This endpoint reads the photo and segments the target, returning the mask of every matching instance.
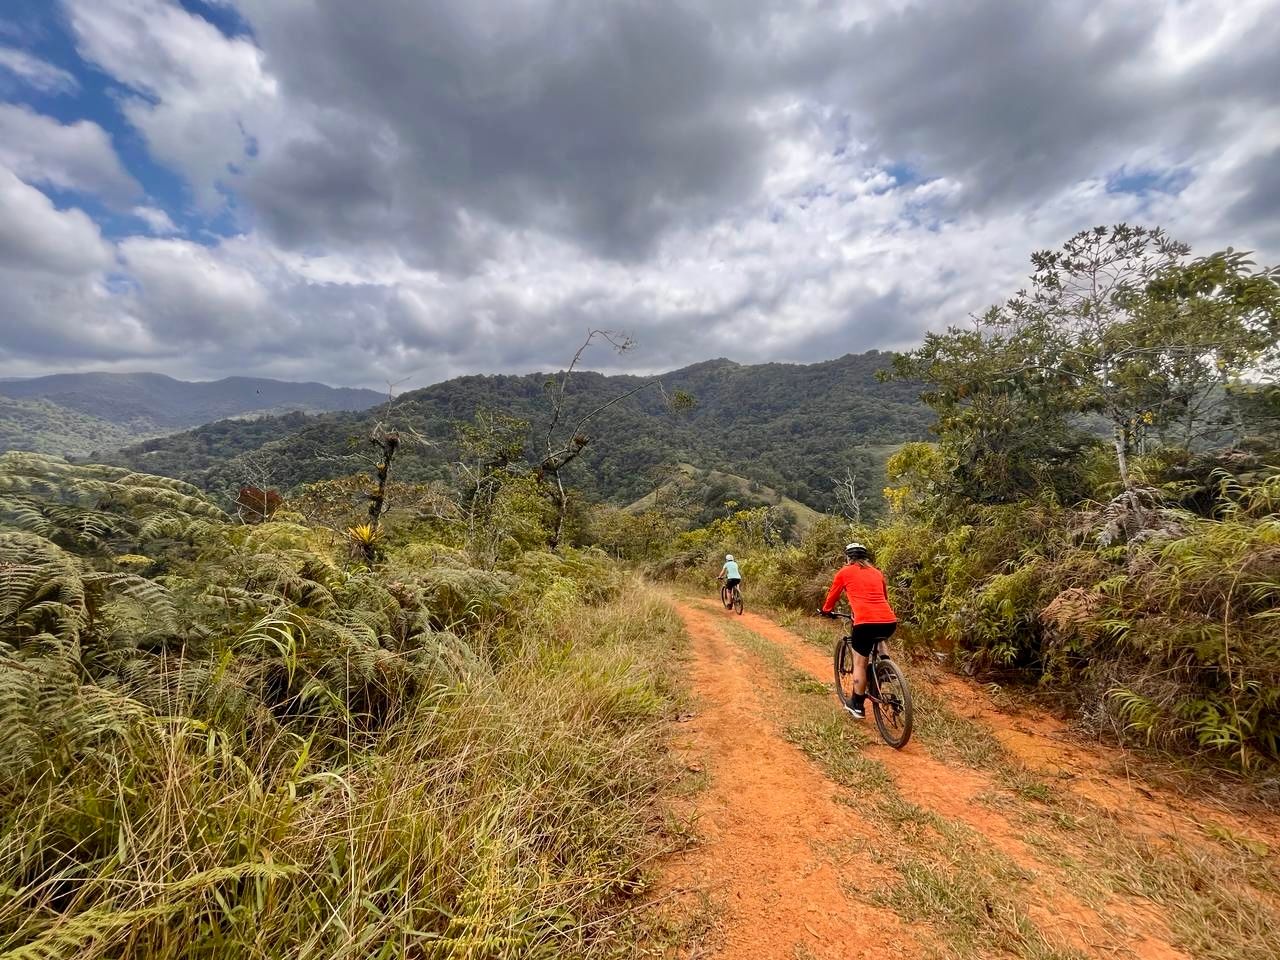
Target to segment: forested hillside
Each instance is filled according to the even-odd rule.
[[[215,381],[188,382],[157,374],[86,373],[0,380],[0,452],[11,449],[77,456],[112,450],[130,443],[221,419],[300,411],[315,412],[366,409],[384,398],[374,391],[258,378],[233,377]]]
[[[725,360],[709,361],[659,376],[651,387],[648,378],[576,372],[567,384],[566,423],[638,387],[638,392],[601,413],[588,430],[591,440],[565,480],[587,497],[619,504],[633,502],[663,483],[679,462],[741,476],[816,509],[833,508],[833,478],[851,468],[861,482],[869,514],[876,512],[883,480],[883,461],[899,444],[924,437],[932,417],[912,383],[881,383],[876,375],[890,365],[892,356],[875,351],[811,365],[775,364],[744,366]],[[359,413],[214,423],[180,435],[149,441],[124,450],[115,461],[140,470],[177,477],[221,496],[247,483],[285,489],[351,472],[353,452],[362,451],[371,425],[386,412],[379,408]],[[468,376],[402,395],[394,403],[396,425],[416,431],[431,443],[406,448],[396,470],[402,479],[443,479],[454,456],[455,423],[470,421],[479,411],[491,411],[529,423],[528,439],[538,438],[551,413],[546,374],[522,376]],[[693,405],[673,412],[668,399],[680,391],[692,396]]]
[[[18,399],[0,394],[0,451],[13,450],[55,453],[70,456],[85,456],[98,449],[109,449],[125,445],[156,432],[154,424],[149,421],[117,423],[40,398]]]

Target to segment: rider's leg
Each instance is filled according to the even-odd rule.
[[[867,686],[867,669],[869,658],[855,651],[854,652],[853,673],[854,695],[852,699],[852,705],[859,708],[863,708]]]

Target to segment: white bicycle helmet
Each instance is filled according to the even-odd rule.
[[[862,544],[854,542],[847,544],[844,550],[845,556],[850,560],[868,559],[869,555],[867,548]]]
[[[726,554],[725,559],[726,562],[731,562],[735,559],[734,558],[732,554]]]

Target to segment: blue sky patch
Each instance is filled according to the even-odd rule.
[[[7,0],[4,14],[0,16],[0,44],[15,47],[70,74],[77,81],[75,90],[45,91],[19,81],[5,84],[3,101],[24,105],[65,125],[86,119],[105,129],[124,169],[140,183],[144,194],[134,198],[133,203],[165,210],[177,228],[177,235],[208,245],[240,232],[239,215],[230,200],[224,209],[207,213],[199,209],[188,183],[180,174],[153,159],[141,134],[126,121],[122,106],[130,98],[148,99],[143,93],[124,86],[80,57],[62,8],[48,0]],[[128,208],[114,208],[83,192],[44,189],[58,207],[79,206],[98,223],[106,237],[113,239],[148,232]],[[250,32],[238,13],[228,5],[194,0],[183,0],[182,7],[212,23],[226,36],[244,36]]]
[[[1111,194],[1127,194],[1142,197],[1155,193],[1177,196],[1189,185],[1193,178],[1191,171],[1185,168],[1169,168],[1161,170],[1146,168],[1131,169],[1123,168],[1107,176],[1106,191]]]

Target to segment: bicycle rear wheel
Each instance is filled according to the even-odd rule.
[[[742,615],[744,610],[744,604],[741,592],[736,587],[733,593],[732,602],[733,608],[738,615]]]
[[[888,745],[896,749],[902,749],[910,739],[913,722],[913,709],[910,688],[903,673],[891,659],[885,657],[875,661],[869,668],[870,680],[874,685],[872,706],[876,725],[882,737]]]
[[[847,707],[852,703],[855,691],[854,684],[854,659],[855,653],[852,646],[847,637],[843,637],[836,642],[834,658],[835,692],[842,706]]]

